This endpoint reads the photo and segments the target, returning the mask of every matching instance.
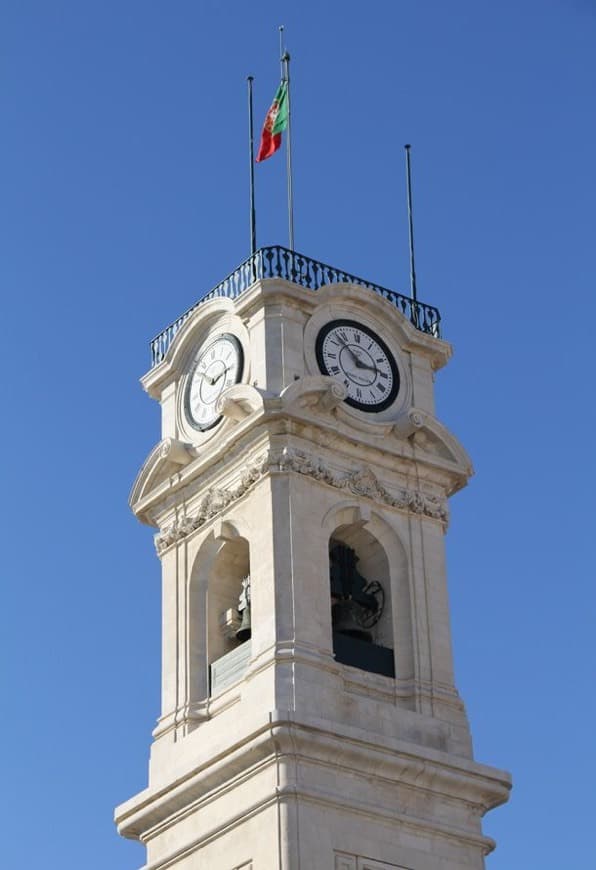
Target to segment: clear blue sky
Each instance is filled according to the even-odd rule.
[[[437,377],[438,413],[471,453],[477,473],[468,489],[454,497],[448,543],[450,589],[458,686],[467,704],[478,759],[513,771],[511,803],[487,816],[484,830],[499,841],[488,870],[557,870],[588,867],[594,803],[594,520],[594,304],[596,0],[373,0],[369,2],[233,0],[24,0],[4,4],[0,22],[2,355],[3,359],[2,493],[3,571],[2,866],[64,870],[131,870],[143,864],[143,848],[115,836],[112,807],[145,786],[150,734],[159,710],[160,579],[150,531],[138,525],[127,508],[128,487],[159,435],[158,407],[137,384],[149,364],[148,340],[246,257],[248,245],[245,75],[253,72],[258,125],[278,85],[277,25],[285,23],[293,75],[296,247],[300,251],[399,290],[408,280],[402,144],[412,142],[419,294],[443,311],[445,336],[455,345],[455,360]],[[259,244],[287,243],[283,163],[279,156],[256,168]]]

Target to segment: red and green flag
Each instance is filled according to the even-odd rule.
[[[262,131],[260,144],[256,162],[260,162],[270,157],[280,148],[282,140],[282,133],[288,125],[288,98],[287,81],[283,80],[280,85],[266,116]]]

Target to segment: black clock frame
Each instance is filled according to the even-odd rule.
[[[388,408],[396,400],[400,387],[400,378],[398,366],[394,356],[384,341],[372,330],[361,323],[348,319],[338,319],[329,322],[322,327],[317,335],[315,346],[316,359],[320,370],[325,375],[332,376],[326,366],[323,355],[323,344],[325,339],[330,332],[341,327],[356,328],[367,335],[379,345],[387,358],[393,375],[393,383],[390,392],[384,399],[373,405],[360,402],[356,399],[348,397],[344,400],[347,405],[367,413],[378,413]]]

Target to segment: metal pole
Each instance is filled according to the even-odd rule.
[[[414,247],[413,220],[412,201],[411,170],[410,153],[411,145],[405,144],[406,162],[407,198],[408,209],[409,229],[410,276],[411,298],[413,306],[413,320],[417,318],[417,296]]]
[[[248,109],[249,131],[249,174],[250,196],[250,220],[251,258],[256,253],[256,223],[255,200],[254,161],[254,139],[253,116],[253,83],[254,77],[250,75],[247,77],[248,91]]]
[[[287,163],[288,210],[289,234],[289,245],[292,252],[294,251],[294,232],[293,209],[292,171],[291,142],[291,113],[290,90],[290,70],[289,72],[290,56],[286,50],[281,58],[284,71],[283,77],[287,84],[288,119],[287,128],[287,141],[286,145]]]
[[[279,29],[279,45],[280,67],[280,73],[283,81],[284,75],[284,56],[285,52],[284,41],[284,25],[280,25],[278,29]]]

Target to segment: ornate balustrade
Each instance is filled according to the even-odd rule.
[[[440,337],[440,314],[437,308],[378,285],[280,246],[263,247],[257,251],[151,341],[151,355],[152,367],[161,362],[179,329],[194,310],[209,299],[220,297],[235,299],[245,291],[258,279],[281,278],[314,291],[329,284],[348,283],[363,286],[385,298],[410,320],[417,329],[434,337]]]

